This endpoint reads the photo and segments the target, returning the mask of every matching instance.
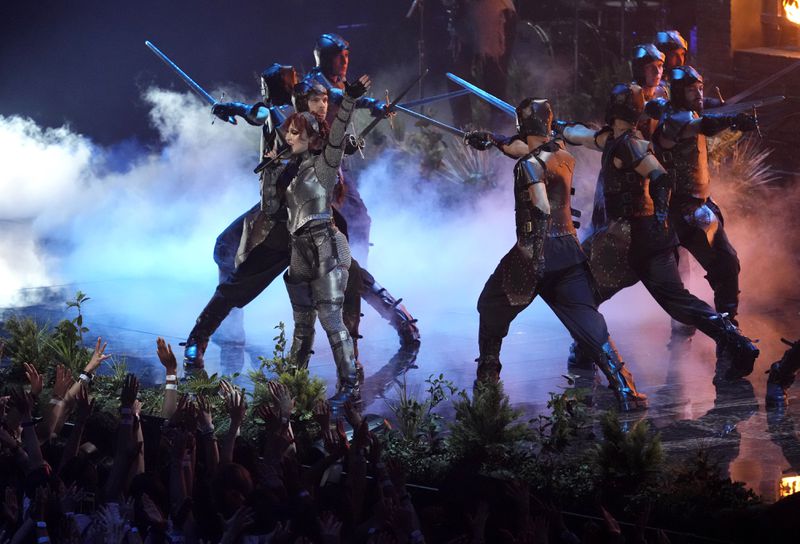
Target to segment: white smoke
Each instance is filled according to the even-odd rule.
[[[257,160],[259,130],[243,124],[233,127],[212,119],[207,107],[189,95],[154,89],[145,94],[152,122],[163,142],[157,149],[132,149],[120,162],[118,151],[100,147],[66,127],[45,131],[30,120],[17,117],[0,118],[0,158],[4,167],[0,180],[3,197],[0,207],[0,307],[22,303],[27,288],[72,283],[93,296],[92,316],[124,319],[124,315],[152,316],[142,322],[116,324],[183,338],[212,292],[218,278],[211,255],[215,238],[231,221],[258,201],[258,181],[251,171]],[[475,305],[484,283],[514,240],[512,161],[495,153],[498,165],[497,188],[486,193],[464,185],[460,204],[442,205],[443,182],[421,177],[416,156],[402,159],[390,153],[368,158],[360,177],[360,190],[373,218],[368,269],[394,295],[402,298],[426,331],[454,335],[464,342],[475,343],[478,317]],[[622,293],[601,307],[612,331],[657,328],[667,334],[668,318],[639,285]],[[247,311],[249,341],[270,347],[271,327],[280,320],[291,322],[287,298],[280,279]],[[582,222],[588,223],[599,158],[596,153],[578,151],[575,206],[583,209]],[[568,344],[566,332],[539,300],[512,325],[512,335],[546,327]],[[364,325],[369,332],[385,328],[368,309]],[[701,272],[691,282],[708,301],[709,293]],[[735,243],[743,245],[737,230]]]
[[[5,222],[0,243],[0,306],[14,305],[19,289],[62,283],[103,281],[113,279],[152,276],[174,276],[187,280],[214,277],[214,264],[209,257],[214,238],[230,221],[252,205],[258,198],[257,178],[249,171],[257,161],[258,130],[226,126],[220,121],[213,125],[207,108],[189,96],[152,89],[144,97],[150,108],[150,119],[161,135],[163,147],[157,150],[136,150],[133,156],[121,157],[125,165],[112,164],[120,159],[119,154],[93,144],[89,139],[66,128],[43,130],[31,120],[19,117],[0,117],[0,160],[4,166],[0,179],[0,220]]]

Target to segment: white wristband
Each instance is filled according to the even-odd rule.
[[[177,390],[178,388],[177,384],[172,383],[168,383],[165,385],[165,389],[168,390]]]
[[[172,374],[167,374],[166,377],[166,381],[177,381],[177,375]]]

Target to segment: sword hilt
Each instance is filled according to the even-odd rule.
[[[757,114],[757,110],[755,106],[755,104],[752,109],[752,112],[754,120],[756,131],[760,139],[764,139],[762,133],[760,129],[760,125],[759,120]]]
[[[235,125],[237,125],[237,120],[236,122],[235,116],[228,116],[227,121],[229,123]],[[221,94],[220,99],[214,104],[224,102],[225,94],[224,90]],[[212,119],[212,124],[214,124],[214,122],[217,117],[214,115],[214,119]]]
[[[387,107],[387,111],[386,116],[389,122],[391,130],[394,130],[393,117],[394,113],[390,110],[391,102],[388,88],[385,91],[385,103]]]

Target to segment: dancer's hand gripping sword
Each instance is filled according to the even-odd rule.
[[[360,141],[375,128],[382,119],[387,118],[391,114],[402,99],[429,71],[427,68],[423,73],[416,78],[390,103],[385,107],[385,116],[376,118],[368,125],[361,132],[358,136],[358,140]]]
[[[145,41],[145,45],[180,77],[189,87],[193,91],[212,106],[216,105],[219,101],[215,99],[190,77],[168,57],[149,41]],[[233,116],[229,116],[227,120],[230,123],[236,125],[237,123]]]

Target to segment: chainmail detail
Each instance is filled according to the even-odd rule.
[[[319,320],[324,330],[329,334],[339,333],[347,330],[342,317],[341,309],[341,305],[324,302],[322,302],[317,305]]]
[[[322,276],[334,268],[338,267],[349,268],[351,261],[350,249],[347,240],[343,234],[332,226],[326,226],[328,228],[308,230],[293,238],[290,266],[290,274],[293,282],[309,282]]]

